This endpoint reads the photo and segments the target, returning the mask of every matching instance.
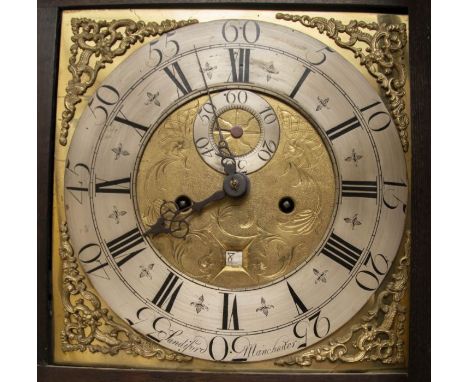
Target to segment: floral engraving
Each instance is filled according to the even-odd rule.
[[[116,224],[119,224],[120,222],[120,217],[126,215],[127,212],[122,210],[123,211],[117,210],[119,209],[115,206],[113,206],[113,210],[111,214],[108,217],[114,220]]]
[[[261,298],[261,306],[255,310],[257,311],[255,312],[261,312],[266,316],[268,316],[269,312],[269,310],[274,308],[274,305],[269,304],[267,305],[265,300],[262,296]]]
[[[358,226],[362,224],[361,221],[358,220],[358,214],[354,214],[353,217],[350,217],[344,218],[344,221],[352,226],[352,230],[354,230],[355,226]]]
[[[112,153],[113,151],[115,155],[114,159],[116,160],[120,158],[120,156],[128,156],[129,154],[129,152],[123,149],[123,147],[122,143],[119,143],[117,147],[113,148],[112,149]]]
[[[196,302],[191,302],[190,305],[195,307],[197,314],[201,312],[203,310],[209,310],[207,306],[204,303],[204,297],[205,296],[201,295]]]

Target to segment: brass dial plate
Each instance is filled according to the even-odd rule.
[[[154,361],[137,357],[128,359],[124,353],[111,357],[107,357],[97,354],[88,357],[81,353],[64,353],[60,351],[60,345],[57,341],[55,359],[60,362],[76,362],[84,356],[88,362],[104,365],[109,364],[134,366],[143,365],[151,367]],[[131,11],[123,10],[113,11],[108,10],[104,11],[83,11],[65,12],[62,39],[63,52],[67,52],[67,42],[70,38],[69,34],[70,26],[70,17],[79,17],[83,16],[97,19],[108,18],[129,18],[134,16]],[[146,20],[158,20],[167,16],[177,18],[186,17],[188,11],[167,11],[157,14],[153,11],[143,10],[137,10],[138,16]],[[209,10],[197,11],[192,10],[188,13],[205,22],[214,16],[218,18],[239,14],[231,11],[221,15],[214,11]],[[60,91],[64,90],[69,75],[66,70],[66,53],[61,63],[58,110],[58,119],[60,123],[61,105]],[[324,17],[332,17],[340,19],[346,23],[350,19],[356,19],[370,21],[377,21],[376,15],[358,14],[343,15],[337,14],[325,14]],[[54,314],[57,331],[61,328],[60,301],[54,298],[55,309]],[[65,155],[67,148],[58,147],[57,154],[57,165],[60,170],[65,164]],[[346,364],[331,366],[335,370],[356,369],[360,365]],[[62,179],[57,178],[57,200],[63,197]],[[106,69],[101,72],[97,84],[100,84],[99,79],[104,79],[115,65],[107,65]],[[379,86],[373,83],[373,79],[367,73],[365,69],[355,65],[367,78],[376,90]],[[244,17],[253,18],[257,17],[257,11],[243,11],[239,13]],[[275,12],[262,12],[261,18],[274,20]],[[251,364],[250,368],[255,365],[268,369],[273,368],[272,363],[264,362],[260,364]],[[61,204],[57,204],[59,221],[63,221],[64,217]],[[340,54],[344,54],[350,62],[353,62],[352,52],[340,51]],[[318,362],[313,368],[328,369],[330,365]],[[79,117],[86,104],[78,104],[77,115]],[[198,359],[194,364],[203,365],[199,367],[212,367]],[[60,270],[60,264],[54,264],[55,274]],[[327,38],[316,33],[317,37],[327,43]],[[234,366],[234,368],[248,368],[248,364]],[[163,367],[172,367],[164,363],[157,363]],[[59,296],[56,285],[54,296]],[[179,367],[192,368],[192,364],[188,366],[180,365]],[[300,26],[294,25],[300,29],[310,32]],[[119,57],[114,61],[118,62],[123,60]],[[403,16],[402,21],[408,20]],[[58,333],[56,338],[60,339]]]

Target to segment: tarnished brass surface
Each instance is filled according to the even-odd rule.
[[[169,235],[159,235],[152,238],[153,245],[170,264],[183,273],[205,283],[228,288],[243,288],[260,286],[288,274],[311,256],[327,231],[334,209],[336,199],[334,170],[330,156],[320,136],[305,118],[289,106],[275,98],[262,95],[276,112],[281,128],[281,136],[277,151],[265,167],[249,175],[251,185],[249,194],[243,199],[225,199],[210,206],[190,219],[190,232],[184,241]],[[149,226],[157,220],[163,200],[174,200],[182,194],[196,201],[202,200],[222,187],[223,176],[202,161],[193,142],[193,124],[200,106],[208,99],[204,96],[188,103],[169,115],[148,142],[141,160],[137,177],[137,201],[143,223]],[[243,251],[242,267],[237,268],[226,266],[225,251]],[[281,211],[278,206],[280,199],[288,195],[296,202],[294,212],[287,214]],[[224,121],[231,125],[237,124],[245,111],[232,110],[222,115]]]

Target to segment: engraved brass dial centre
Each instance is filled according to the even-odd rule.
[[[190,220],[190,232],[184,241],[168,235],[158,235],[150,240],[157,251],[169,264],[183,273],[201,282],[228,288],[245,288],[258,287],[288,274],[313,255],[322,238],[326,235],[335,205],[335,178],[331,158],[320,136],[311,124],[300,114],[288,105],[275,98],[262,95],[276,113],[281,130],[281,137],[277,150],[268,165],[249,175],[250,187],[249,193],[240,199],[226,198],[209,206]],[[202,96],[180,107],[167,117],[148,142],[140,161],[137,178],[136,196],[142,224],[151,224],[158,218],[160,207],[164,200],[172,200],[179,195],[186,195],[193,200],[201,200],[219,188],[225,175],[213,169],[201,159],[192,136],[192,129],[201,105],[207,102],[207,96]],[[229,147],[239,155],[254,147],[260,135],[259,122],[245,109],[231,109],[220,114],[220,123],[225,139],[229,141]],[[294,210],[287,215],[278,208],[278,201],[288,194],[295,202]],[[236,126],[242,126],[245,140],[233,138],[231,131]],[[236,267],[227,261],[226,254],[231,251],[238,253]]]

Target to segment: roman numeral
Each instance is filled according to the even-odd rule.
[[[342,180],[342,197],[352,197],[373,198],[377,198],[377,181],[348,181]]]
[[[233,299],[232,306],[230,306],[229,299],[229,293],[223,293],[223,303],[222,326],[222,330],[231,330],[231,325],[233,330],[239,330],[239,324],[237,304],[237,299],[235,294]]]
[[[133,229],[114,239],[109,242],[106,242],[106,245],[111,255],[115,260],[118,267],[122,267],[127,262],[145,249],[144,247],[130,251],[132,249],[136,247],[144,241],[137,227]],[[109,263],[105,262],[90,270],[86,273],[92,273],[108,265]]]
[[[362,250],[360,250],[351,244],[347,242],[334,233],[332,233],[330,237],[321,252],[328,257],[344,267],[350,271],[351,271],[357,262],[359,258],[362,253]]]
[[[176,298],[182,286],[183,282],[181,282],[176,286],[179,279],[174,273],[170,272],[155,296],[152,300],[153,304],[164,310],[169,313],[170,313]]]
[[[296,85],[290,94],[290,98],[294,98],[297,93],[308,76],[310,74],[311,70],[307,68],[306,68],[303,73]]]
[[[231,65],[232,75],[232,82],[242,82],[246,83],[249,82],[249,77],[250,49],[246,49],[240,48],[236,53],[234,49],[230,48],[229,51]]]
[[[361,126],[361,125],[356,116],[353,116],[353,117],[341,123],[335,127],[327,131],[326,133],[330,139],[331,140],[333,140]]]
[[[357,128],[361,126],[361,125],[356,115],[353,116],[353,117],[328,130],[326,133],[331,141]],[[381,103],[378,101],[365,107],[359,110],[363,112]]]
[[[184,95],[188,94],[188,93],[192,92],[192,89],[190,85],[180,67],[177,61],[172,65],[172,67],[175,72],[175,73],[168,68],[170,67],[167,67],[163,69],[164,71],[182,93]]]
[[[96,193],[113,193],[130,194],[130,177],[126,178],[123,178],[110,181],[105,181],[95,184],[95,189]],[[112,187],[114,186],[121,186],[119,187]]]
[[[290,293],[292,297],[298,313],[298,315],[305,313],[308,309],[298,296],[297,294],[288,282],[287,281],[287,286]]]
[[[148,127],[140,124],[133,121],[131,121],[122,113],[124,112],[119,111],[119,112],[114,119],[114,121],[122,123],[128,126],[137,130],[141,130],[144,134],[148,129]],[[120,112],[121,116],[119,114]]]

